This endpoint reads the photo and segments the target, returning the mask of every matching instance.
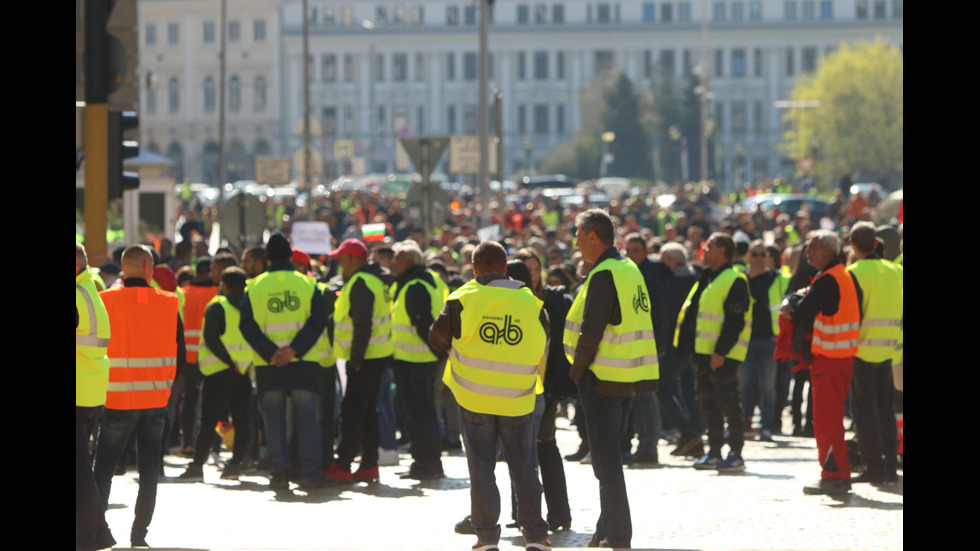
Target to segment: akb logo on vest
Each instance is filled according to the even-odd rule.
[[[298,310],[300,307],[300,300],[298,296],[287,291],[282,292],[282,298],[279,298],[278,294],[275,294],[268,299],[267,304],[268,310],[273,313],[279,313],[285,310],[294,311]]]
[[[520,327],[512,320],[512,316],[508,315],[502,318],[503,323],[503,327],[492,321],[485,322],[480,326],[479,333],[482,340],[490,344],[498,344],[502,341],[509,345],[516,345],[520,343],[523,337],[523,333]],[[493,319],[502,320],[498,317]]]
[[[643,291],[642,287],[638,285],[637,287],[637,291],[633,298],[632,303],[635,314],[642,310],[649,313],[649,305],[646,293]]]

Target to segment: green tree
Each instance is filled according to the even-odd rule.
[[[853,45],[842,44],[838,50],[824,58],[817,72],[800,76],[791,96],[794,101],[819,101],[819,106],[809,108],[799,103],[789,107],[782,118],[789,124],[780,148],[783,152],[794,159],[816,154],[815,173],[832,174],[841,169],[903,170],[903,54],[899,47],[887,44],[879,37],[873,42],[857,43]]]
[[[670,184],[682,180],[682,150],[686,142],[688,156],[688,178],[693,181],[700,180],[700,112],[699,99],[694,90],[700,83],[698,77],[690,73],[679,79],[675,78],[672,70],[660,70],[655,76],[652,87],[653,97],[653,108],[656,118],[653,136],[660,142],[660,173],[654,176]]]
[[[570,140],[558,146],[544,159],[539,163],[539,172],[546,174],[564,174],[575,179],[582,180],[598,178],[601,150],[600,137],[597,133],[583,131],[578,133]]]
[[[615,132],[615,138],[608,148],[615,159],[608,169],[608,176],[653,178],[652,157],[649,134],[643,123],[650,121],[652,112],[643,106],[641,97],[626,74],[620,74],[613,85],[605,94],[605,107],[602,118],[603,131]]]

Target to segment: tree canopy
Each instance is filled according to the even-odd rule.
[[[783,136],[782,150],[794,159],[816,154],[816,170],[837,170],[845,168],[856,170],[903,170],[903,53],[898,46],[886,44],[880,37],[873,42],[842,44],[837,51],[825,57],[816,72],[800,76],[791,96],[793,101],[817,101],[817,107],[801,107],[799,103],[790,106],[783,115],[788,127]]]

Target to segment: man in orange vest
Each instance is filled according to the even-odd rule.
[[[783,312],[791,316],[800,334],[813,330],[812,343],[797,339],[795,348],[806,357],[813,355],[810,367],[813,403],[814,431],[822,470],[820,482],[804,487],[804,493],[810,495],[838,495],[847,493],[851,490],[850,473],[843,421],[844,405],[851,381],[854,358],[857,352],[859,339],[861,291],[856,281],[840,261],[840,241],[835,233],[820,229],[809,236],[806,252],[808,261],[818,272],[811,287],[793,308],[793,297],[784,302]]]
[[[103,508],[107,506],[113,474],[131,435],[135,433],[138,452],[139,488],[131,534],[132,547],[147,546],[145,538],[154,510],[167,405],[176,372],[184,367],[185,355],[183,327],[178,314],[178,299],[175,294],[150,287],[148,282],[153,278],[154,261],[150,251],[141,245],[126,247],[122,257],[124,284],[100,293],[114,330],[108,347],[109,375],[105,412],[102,417],[96,452],[94,470]]]

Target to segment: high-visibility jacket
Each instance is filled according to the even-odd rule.
[[[185,298],[183,309],[184,334],[187,353],[187,363],[197,363],[205,309],[209,302],[217,295],[218,286],[199,286],[191,284],[184,288]]]
[[[442,295],[442,301],[445,302],[450,294],[450,290],[448,285],[442,278],[439,273],[434,270],[429,270],[429,272],[432,276],[435,283],[435,287]]]
[[[779,322],[780,310],[782,301],[785,296],[788,289],[791,274],[787,271],[779,270],[769,288],[767,294],[772,325],[773,336],[779,335]]]
[[[177,295],[178,299],[178,306],[179,308],[178,313],[182,321],[184,318],[183,313],[185,301],[185,295],[182,287],[176,286],[173,292]],[[161,290],[165,290],[161,286],[156,280],[150,280],[150,286]],[[186,341],[185,344],[186,347]]]
[[[444,372],[443,381],[452,392],[460,406],[477,413],[514,417],[530,414],[534,409],[539,366],[545,360],[547,336],[540,322],[541,303],[527,287],[518,288],[519,283],[509,279],[498,279],[484,286],[473,279],[452,293],[448,300],[459,300],[463,307],[460,316],[460,337],[453,339],[448,368]]]
[[[109,373],[109,362],[106,354],[110,340],[110,321],[105,306],[96,289],[90,270],[86,269],[76,275],[76,308],[78,315],[78,324],[76,328],[76,406],[87,407],[97,407],[105,404]]]
[[[837,311],[833,316],[827,316],[820,312],[815,316],[811,351],[813,355],[821,355],[834,358],[843,358],[852,357],[856,355],[860,338],[860,313],[856,289],[850,275],[842,264],[838,264],[823,272],[819,277],[832,277],[836,280],[839,290],[840,299]]]
[[[336,364],[336,358],[334,352],[333,343],[329,333],[328,327],[325,325],[322,333],[317,342],[317,346],[319,362],[322,367],[330,367]],[[327,312],[328,317],[334,311],[334,307],[336,300],[336,295],[329,288],[327,283],[323,282],[317,282],[317,288],[321,295],[322,300],[327,301]]]
[[[392,356],[394,351],[392,340],[391,308],[388,288],[381,279],[374,275],[360,271],[346,281],[336,302],[334,316],[335,323],[334,342],[334,354],[339,358],[350,360],[354,328],[350,312],[353,306],[350,301],[350,293],[353,286],[357,281],[363,281],[374,296],[373,307],[371,315],[371,333],[364,359],[374,359]]]
[[[892,359],[898,343],[904,314],[903,307],[904,302],[903,269],[887,260],[875,259],[861,259],[847,267],[847,271],[854,275],[862,290],[860,337],[856,356],[862,360],[871,363],[879,363]]]
[[[626,383],[659,379],[659,365],[650,309],[651,302],[645,282],[637,266],[630,259],[616,259],[608,258],[591,270],[581,290],[576,297],[566,317],[563,340],[566,356],[569,362],[574,362],[574,355],[581,330],[586,300],[592,278],[597,272],[608,271],[612,276],[617,294],[622,321],[619,325],[606,324],[602,338],[590,368],[599,380]]]
[[[159,408],[166,406],[176,372],[177,351],[178,300],[176,294],[148,287],[114,287],[100,293],[107,310],[113,329],[113,335],[107,351],[110,365],[106,408],[124,410]]]
[[[714,355],[717,342],[720,336],[725,317],[724,304],[736,279],[742,278],[748,290],[748,281],[744,273],[730,267],[717,275],[702,292],[699,299],[697,317],[695,324],[695,354]],[[752,304],[751,293],[749,293],[750,303],[744,314],[744,325],[735,344],[724,357],[741,362],[745,359],[751,334],[752,316]],[[677,347],[680,328],[687,310],[701,284],[700,281],[692,287],[679,315],[674,343]]]
[[[444,303],[442,293],[422,279],[413,279],[405,284],[404,288],[393,293],[394,299],[391,306],[392,322],[392,339],[394,348],[393,355],[394,359],[415,363],[427,363],[437,361],[437,357],[425,342],[420,338],[416,329],[412,324],[410,316],[406,306],[406,297],[411,287],[419,285],[425,289],[430,298],[430,314],[433,320],[437,318]]]
[[[230,303],[225,295],[218,295],[208,303],[208,308],[214,307],[221,308],[224,314],[225,330],[218,338],[233,361],[238,372],[243,374],[247,372],[252,362],[252,349],[243,336],[239,328],[240,322],[240,310]],[[230,366],[216,356],[207,345],[206,339],[201,339],[198,361],[200,370],[203,375],[208,376],[228,369]],[[201,329],[203,337],[205,322]]]
[[[311,315],[312,300],[322,300],[313,279],[292,270],[276,270],[258,275],[248,289],[247,294],[255,321],[265,336],[279,347],[290,346],[297,333],[304,327]],[[301,357],[294,357],[292,362],[305,361],[319,363],[319,351],[317,346],[313,346]],[[270,365],[253,348],[252,361],[254,365]]]

